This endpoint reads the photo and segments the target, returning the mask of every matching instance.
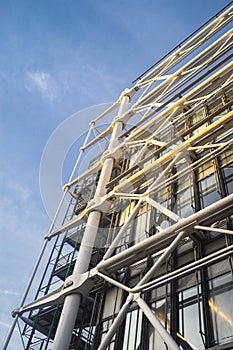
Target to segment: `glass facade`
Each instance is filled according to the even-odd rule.
[[[59,301],[40,306],[40,299],[36,305],[24,309],[21,316],[23,322],[22,335],[25,339],[25,349],[47,350],[52,346],[66,294],[64,290],[69,287],[67,294],[79,294],[81,300],[72,332],[69,350],[164,350],[168,349],[195,350],[233,349],[233,197],[233,155],[232,68],[230,64],[229,47],[232,36],[228,35],[229,17],[232,12],[229,8],[206,27],[201,29],[178,49],[156,66],[134,86],[127,114],[119,117],[117,109],[113,124],[97,137],[91,140],[88,147],[102,139],[106,141],[105,152],[99,154],[84,174],[69,184],[71,196],[65,220],[51,237],[55,242],[35,299],[43,296],[45,301],[52,291],[63,294]],[[83,283],[72,288],[77,282],[73,274],[87,230],[91,213],[98,213],[95,244],[87,248],[91,251],[88,270],[81,277]],[[109,151],[110,135],[118,122],[122,124],[121,134],[116,141],[117,146]],[[100,174],[107,158],[112,160],[111,175],[105,184]],[[104,195],[100,197],[95,193],[103,182]],[[126,125],[129,118],[131,125]]]

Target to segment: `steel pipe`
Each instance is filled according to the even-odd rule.
[[[186,275],[196,271],[202,268],[210,265],[216,262],[229,256],[233,253],[233,245],[231,245],[207,256],[191,263],[180,268],[165,275],[160,277],[137,288],[137,286],[130,291],[133,293],[135,293],[143,291],[144,292],[152,289],[157,288],[170,282],[173,280],[180,278]]]
[[[66,297],[63,306],[62,312],[54,339],[53,350],[68,350],[72,335],[81,300],[81,295],[77,294],[73,294]],[[77,258],[72,276],[82,274],[88,271],[91,258],[92,251],[94,247],[97,232],[101,216],[100,211],[92,211],[89,215]],[[103,166],[95,193],[95,198],[97,199],[106,194],[106,185],[109,181],[112,171],[114,163],[114,158],[106,158],[103,164]],[[108,149],[109,153],[114,149],[119,142],[117,137],[120,135],[123,125],[121,121],[115,122],[111,138]],[[119,111],[119,115],[123,114],[127,107],[129,100],[129,96],[123,96]]]
[[[186,231],[191,229],[199,223],[203,223],[211,224],[215,222],[220,218],[222,218],[226,216],[228,212],[232,214],[233,212],[233,193],[215,203],[195,213],[184,219],[182,219],[177,223],[163,230],[154,236],[150,237],[139,243],[138,243],[122,252],[118,253],[117,255],[99,263],[98,268],[101,271],[109,270],[113,269],[117,265],[117,269],[124,266],[128,266],[133,261],[138,260],[154,252],[161,242],[174,239],[180,231]]]
[[[135,288],[142,287],[144,283],[145,283],[153,277],[155,273],[161,266],[167,258],[174,250],[177,246],[182,238],[185,236],[185,232],[183,231],[181,231],[163,253],[151,268],[140,281]]]

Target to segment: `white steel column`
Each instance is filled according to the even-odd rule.
[[[75,322],[78,312],[81,300],[81,295],[77,294],[71,294],[65,298],[61,316],[56,333],[53,346],[53,350],[68,350],[70,343]],[[84,234],[78,254],[77,259],[72,276],[82,274],[88,271],[91,258],[92,250],[94,246],[97,232],[101,215],[100,211],[92,211],[89,215],[86,228]],[[109,182],[114,163],[114,160],[111,155],[111,151],[115,148],[118,142],[118,137],[119,137],[123,127],[123,121],[116,121],[113,130],[108,149],[109,157],[105,159],[100,176],[95,195],[96,199],[106,194],[106,184]],[[129,100],[129,96],[125,95],[122,98],[119,110],[119,116],[123,115],[127,108]]]

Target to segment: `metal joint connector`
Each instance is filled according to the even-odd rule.
[[[184,232],[186,234],[190,234],[194,232],[195,231],[194,226],[198,225],[198,221],[194,220],[196,221],[193,221],[190,223],[186,225],[184,225],[180,228],[178,228],[175,232],[178,234],[182,232]],[[179,221],[182,222],[182,219]]]
[[[104,152],[101,159],[103,163],[106,159],[107,159],[111,158],[115,160],[119,159],[122,154],[122,147],[116,146],[118,147],[116,147],[112,150],[111,151],[107,150]]]
[[[106,200],[106,196],[100,197],[95,196],[88,204],[86,208],[86,214],[88,214],[92,211],[107,212],[108,212],[110,204],[111,203]]]
[[[75,283],[71,280],[69,280],[67,279],[64,284],[63,287],[63,289],[67,288],[73,285]]]
[[[141,297],[141,293],[137,291],[137,292],[134,293],[133,291],[129,293],[129,297],[130,297],[132,301],[136,301]]]
[[[122,122],[124,126],[126,125],[128,121],[135,113],[133,110],[134,109],[129,109],[127,112],[119,116],[118,115],[114,118],[114,122]]]
[[[11,313],[12,317],[15,318],[19,313],[19,308],[14,309]]]
[[[131,100],[134,95],[138,89],[136,86],[136,88],[135,87],[131,88],[132,89],[127,88],[123,91],[118,100],[120,102],[122,102],[122,99],[127,96],[128,96],[130,100]]]
[[[71,185],[68,183],[66,184],[62,187],[63,191],[68,191],[70,189]]]
[[[95,125],[95,121],[93,119],[89,124],[90,128],[91,127]]]

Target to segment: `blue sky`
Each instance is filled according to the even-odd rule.
[[[104,0],[40,0],[0,0],[0,124],[0,198],[0,264],[1,268],[0,283],[0,344],[2,343],[11,320],[10,311],[17,306],[41,246],[43,238],[49,227],[50,221],[42,204],[38,179],[40,162],[43,150],[53,130],[68,117],[76,112],[93,105],[114,101],[126,87],[130,87],[132,80],[228,3],[224,0],[147,0],[143,1],[135,0],[122,1]],[[10,350],[19,349],[17,336],[9,346]]]

